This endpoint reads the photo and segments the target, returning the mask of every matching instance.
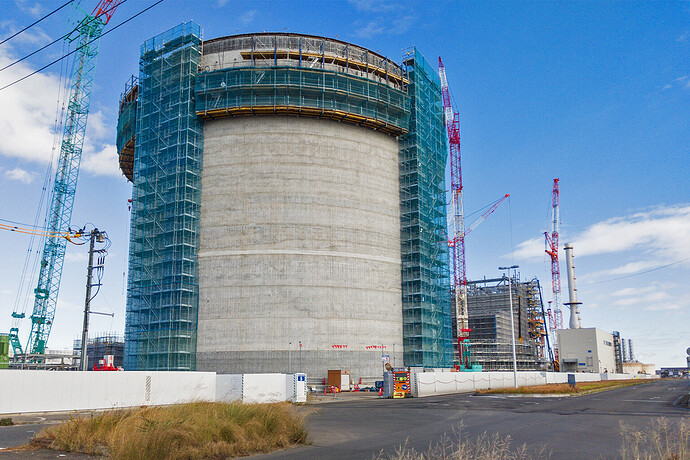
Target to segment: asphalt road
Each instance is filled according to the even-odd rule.
[[[307,418],[307,429],[314,444],[251,458],[262,459],[371,459],[383,451],[385,458],[403,444],[423,452],[427,451],[430,445],[438,444],[445,434],[452,438],[462,424],[465,436],[498,433],[502,436],[511,435],[514,447],[525,443],[533,453],[543,448],[555,459],[575,459],[618,458],[621,444],[619,421],[642,429],[656,418],[665,417],[673,422],[690,416],[690,410],[673,405],[674,401],[690,391],[690,380],[667,380],[577,397],[548,398],[542,397],[478,396],[468,394],[457,394],[405,400],[375,400],[336,402],[317,406],[314,413]]]
[[[555,459],[578,459],[617,458],[620,446],[619,421],[642,429],[656,418],[664,417],[673,422],[683,418],[690,419],[690,409],[672,405],[676,400],[690,392],[690,380],[667,380],[577,397],[548,398],[542,397],[480,396],[460,394],[401,400],[355,399],[305,406],[304,410],[309,412],[306,422],[311,445],[251,458],[256,459],[371,459],[382,452],[385,458],[403,444],[422,452],[441,441],[445,435],[452,439],[462,425],[465,437],[497,433],[503,436],[510,435],[515,447],[526,443],[531,451],[536,452],[543,448]],[[0,428],[0,458],[46,458],[66,457],[53,451],[21,452],[3,452],[3,449],[27,443],[33,434],[67,416],[63,414],[53,414],[42,419],[35,416],[14,417],[21,423],[33,423]],[[67,454],[66,458],[91,458],[83,455]]]

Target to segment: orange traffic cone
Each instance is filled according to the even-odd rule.
[[[379,396],[383,396],[383,388],[379,388],[379,392],[378,394]]]

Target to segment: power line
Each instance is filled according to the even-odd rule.
[[[86,43],[78,47],[74,50],[27,75],[19,79],[0,88],[1,91],[14,85],[40,72],[71,55],[95,41],[101,38],[93,39]],[[153,4],[114,27],[103,33],[101,37],[105,36],[154,7],[163,2],[165,0],[158,0]]]
[[[581,283],[580,286],[589,285],[593,285],[611,282],[632,277],[652,272],[665,268],[684,262],[690,260],[690,257],[685,259],[680,260],[664,265],[660,266],[647,270],[627,275],[611,279],[596,282],[586,283]]]
[[[0,73],[1,72],[13,66],[18,63],[23,61],[34,55],[58,42],[63,40],[70,36],[76,29],[76,27],[65,34],[40,48],[34,51],[11,63],[0,69]],[[128,0],[123,0],[122,2],[106,11],[103,13],[106,13],[118,6],[125,3]],[[96,20],[96,17],[93,17],[83,25],[87,25]],[[63,58],[67,56],[68,55],[64,55]],[[78,26],[77,27],[81,26],[81,24]]]
[[[17,32],[0,42],[0,46],[1,45],[34,26],[37,24],[63,8],[73,2],[73,0],[69,0],[59,7],[36,21]]]

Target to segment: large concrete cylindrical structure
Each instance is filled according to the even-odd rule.
[[[197,115],[205,117],[199,248],[199,303],[196,358],[196,369],[222,373],[303,371],[314,377],[326,376],[328,369],[349,369],[354,377],[381,376],[383,354],[401,366],[403,361],[398,144],[393,125],[375,117],[362,117],[354,110],[356,100],[369,103],[341,89],[373,84],[378,98],[400,83],[381,70],[375,75],[352,54],[338,57],[337,49],[363,56],[366,50],[327,39],[292,35],[227,37],[206,48],[199,67],[210,74],[200,74],[197,85]],[[343,66],[336,78],[346,78],[341,73],[361,73],[333,91],[323,87],[333,66]],[[303,56],[308,45],[321,52]],[[269,51],[257,52],[257,43],[267,44]],[[338,97],[352,98],[338,107]],[[378,100],[378,110],[385,111],[385,101]],[[314,99],[324,106],[314,112]],[[282,66],[271,69],[262,68],[262,64]],[[332,96],[335,106],[327,104]]]

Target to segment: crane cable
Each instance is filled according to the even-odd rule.
[[[9,64],[4,67],[0,68],[0,72],[1,72],[13,66],[18,63],[23,61],[58,42],[62,41],[74,33],[76,29],[76,27],[58,38],[38,49]],[[117,5],[112,7],[108,10],[106,10],[103,14],[107,13],[111,10],[120,5],[124,4],[128,0],[122,0],[122,2]],[[93,17],[84,24],[79,24],[79,26],[87,25],[96,20],[98,17]],[[63,58],[68,56],[69,54],[63,56]]]
[[[59,7],[48,14],[39,19],[10,36],[0,42],[0,46],[1,45],[27,30],[39,23],[53,14],[57,12],[71,3],[73,3],[73,0],[69,0]]]
[[[6,230],[18,233],[41,236],[45,237],[64,238],[71,243],[77,245],[81,245],[85,242],[80,243],[76,243],[72,238],[80,238],[84,235],[81,231],[77,231],[73,233],[71,231],[66,233],[45,231],[40,231],[32,229],[9,225],[0,223],[0,230]]]
[[[74,50],[63,56],[38,69],[37,70],[2,87],[0,87],[0,91],[4,90],[42,71],[56,63],[62,60],[81,49],[89,45],[93,42],[110,33],[154,7],[163,2],[165,0],[159,0],[148,7],[124,21],[103,33],[97,38],[91,40],[78,47]]]

